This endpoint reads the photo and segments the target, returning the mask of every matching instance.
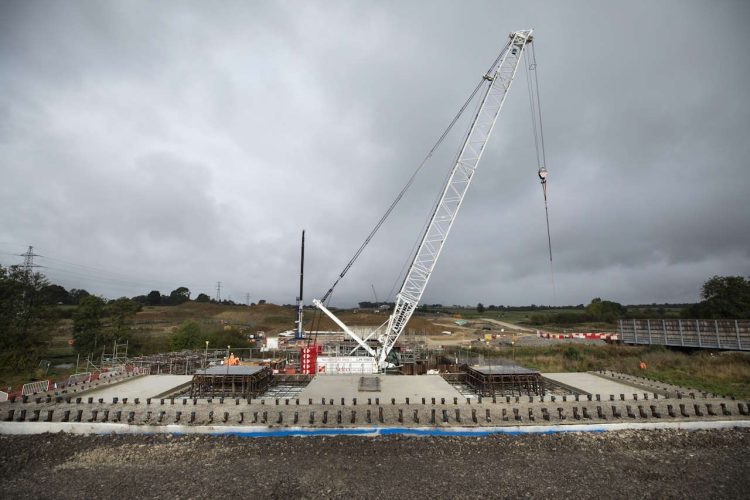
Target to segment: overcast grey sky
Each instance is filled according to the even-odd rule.
[[[747,168],[750,155],[750,3],[742,1],[512,2],[492,1],[274,2],[4,1],[0,12],[0,263],[20,263],[19,254],[32,244],[52,281],[112,297],[170,290],[182,285],[214,296],[216,281],[223,281],[223,297],[293,303],[296,295],[300,231],[307,229],[307,299],[323,295],[515,29],[534,28],[548,164],[556,295],[552,292],[541,189],[537,177],[525,74],[520,71],[423,300],[433,304],[579,304],[598,296],[627,303],[696,301],[703,282],[714,274],[750,275],[750,227]],[[382,300],[388,297],[421,229],[461,140],[454,133],[335,293],[332,306],[372,299],[371,283]]]

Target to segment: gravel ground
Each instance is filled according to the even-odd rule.
[[[234,498],[396,498],[412,497],[484,498],[491,497],[600,498],[747,498],[750,482],[750,467],[747,461],[750,430],[715,431],[634,431],[514,436],[429,438],[395,437],[365,438],[361,437],[243,438],[232,436],[109,435],[103,436],[78,436],[63,434],[47,434],[31,436],[0,436],[0,498],[206,498],[229,494]]]

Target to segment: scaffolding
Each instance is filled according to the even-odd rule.
[[[403,375],[419,375],[426,374],[429,366],[430,352],[425,345],[418,343],[401,345],[398,355],[400,359],[400,370]]]
[[[192,351],[188,350],[184,351],[164,353],[140,356],[129,359],[129,363],[139,368],[149,368],[152,374],[165,374],[188,375],[194,374],[199,369],[221,362],[226,354],[226,349],[212,349],[214,350],[196,351]]]
[[[111,352],[107,352],[106,344],[103,349],[100,360],[100,367],[115,367],[122,366],[128,363],[128,353],[129,341],[118,343],[116,339],[113,343],[113,347]]]

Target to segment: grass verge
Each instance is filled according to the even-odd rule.
[[[633,375],[642,376],[668,383],[743,399],[750,399],[750,354],[746,353],[701,351],[687,352],[672,350],[659,346],[642,347],[618,345],[606,345],[600,346],[590,345],[562,344],[553,346],[504,348],[484,350],[486,355],[498,355],[508,359],[513,359],[520,364],[544,372],[567,372],[605,369]],[[644,370],[638,368],[641,361],[645,362],[648,367]]]

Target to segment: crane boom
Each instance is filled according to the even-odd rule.
[[[366,343],[380,327],[363,339],[354,333],[318,300],[313,300],[314,305],[333,320],[369,354],[376,357],[378,367],[382,370],[388,366],[387,358],[420,301],[472,179],[511,85],[527,44],[532,41],[532,30],[523,30],[510,33],[509,41],[494,65],[484,77],[487,87],[482,96],[478,110],[443,189],[441,197],[432,214],[417,251],[398,294],[393,312],[390,316],[385,329],[378,337],[379,348],[376,352]]]
[[[525,47],[532,39],[532,30],[522,30],[510,34],[510,39],[494,71],[484,76],[489,84],[483,96],[479,109],[443,190],[441,198],[437,205],[397,297],[393,313],[390,317],[387,329],[379,338],[381,346],[378,363],[382,369],[386,364],[386,359],[413,313],[419,302],[462,203],[515,75]]]

